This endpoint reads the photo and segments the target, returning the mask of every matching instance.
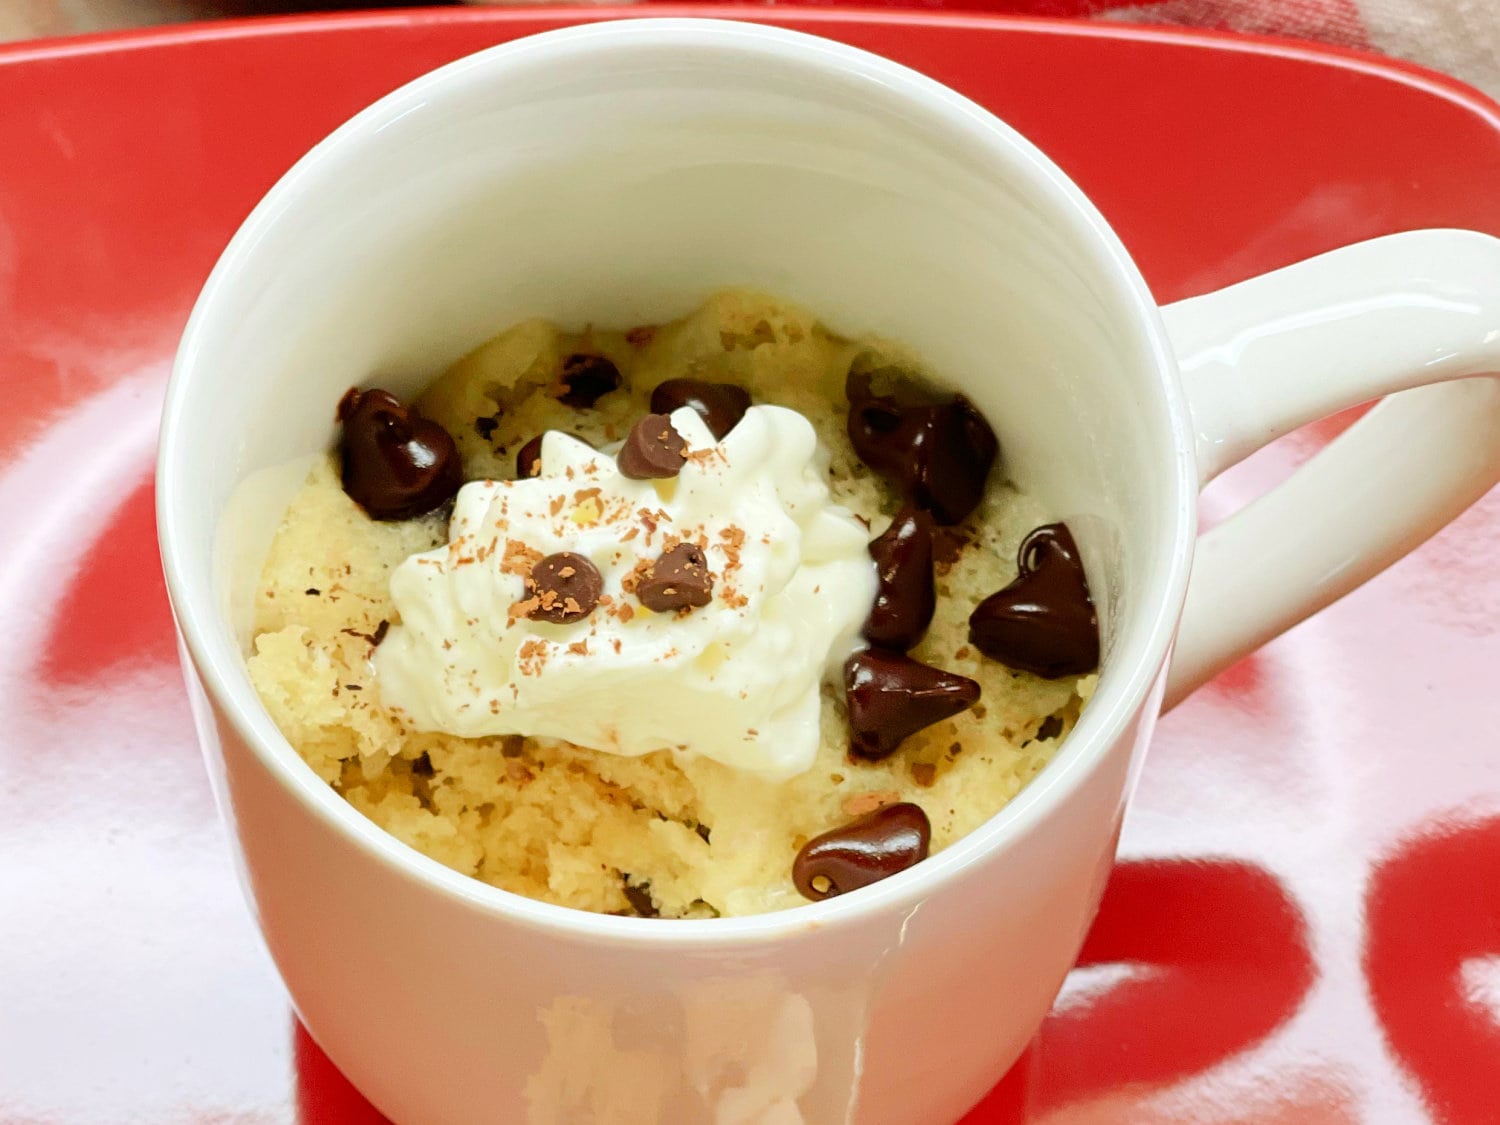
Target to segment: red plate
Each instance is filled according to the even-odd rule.
[[[376,1118],[297,1027],[237,889],[191,734],[155,552],[149,482],[159,393],[189,305],[220,248],[259,195],[310,144],[359,107],[424,70],[489,44],[608,12],[433,12],[226,25],[0,51],[0,699],[8,732],[0,741],[0,1118],[6,1121],[349,1122]],[[1037,1043],[970,1122],[1500,1122],[1500,760],[1496,676],[1500,663],[1500,493],[1493,493],[1450,529],[1368,587],[1231,670],[1164,722],[1125,832],[1120,863],[1083,960]],[[1050,152],[1113,220],[1163,301],[1195,293],[1355,240],[1411,227],[1453,225],[1500,233],[1500,118],[1494,105],[1449,80],[1358,56],[1215,36],[995,19],[758,10],[747,14],[842,39],[913,65],[987,104]],[[1331,422],[1273,447],[1217,485],[1205,503],[1210,515],[1233,509],[1329,438]]]

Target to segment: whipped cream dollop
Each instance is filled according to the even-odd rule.
[[[614,457],[556,430],[543,437],[539,475],[525,480],[469,482],[459,491],[446,546],[407,558],[393,573],[390,592],[401,617],[374,655],[383,698],[417,728],[470,737],[511,734],[561,739],[591,749],[632,756],[665,749],[708,758],[776,780],[809,769],[819,746],[820,687],[856,649],[877,588],[863,523],[832,500],[826,481],[828,458],[807,418],[783,407],[753,406],[719,443],[691,407],[674,411],[670,421],[688,445],[681,472],[668,480],[639,480],[622,477]],[[592,561],[603,581],[597,605],[580,620],[558,624],[528,616],[527,577],[539,559],[568,551]],[[650,612],[632,591],[663,553],[685,542],[701,549],[714,582],[708,604],[663,612]]]

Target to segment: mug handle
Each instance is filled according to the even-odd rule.
[[[1199,538],[1164,700],[1167,709],[1244,655],[1349,592],[1430,537],[1500,481],[1500,316],[1500,240],[1468,230],[1421,230],[1362,242],[1163,309],[1165,325],[1177,355],[1194,425],[1201,486],[1273,439],[1340,409],[1391,395],[1281,484]]]

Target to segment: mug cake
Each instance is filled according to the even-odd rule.
[[[1005,481],[1000,447],[987,421],[895,342],[838,337],[801,308],[763,293],[728,290],[674,323],[572,332],[538,319],[516,324],[463,358],[409,404],[379,387],[351,388],[336,405],[338,445],[316,463],[277,530],[257,589],[250,676],[266,708],[306,763],[361,813],[415,849],[461,872],[518,894],[577,909],[665,918],[735,916],[776,910],[854,890],[919,862],[994,816],[1054,755],[1095,688],[1099,630],[1069,530]]]

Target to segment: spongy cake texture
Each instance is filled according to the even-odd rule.
[[[821,745],[815,767],[787,782],[771,784],[714,762],[664,752],[633,759],[520,736],[473,739],[407,729],[383,704],[369,657],[384,626],[396,617],[388,592],[390,573],[405,557],[447,541],[441,515],[403,522],[375,522],[344,494],[331,456],[316,464],[273,540],[258,590],[250,675],[273,719],[308,764],[365,816],[414,848],[461,872],[522,895],[584,910],[684,917],[745,915],[804,903],[791,882],[792,859],[806,840],[892,799],[917,802],[932,820],[934,853],[976,828],[1012,799],[1050,760],[1094,687],[1094,676],[1046,681],[985,658],[966,643],[967,617],[976,603],[1014,577],[1018,541],[1048,517],[1032,500],[995,478],[975,515],[941,540],[937,615],[913,657],[978,680],[983,696],[976,708],[921,731],[884,762],[850,761],[840,691],[825,686]],[[417,402],[420,409],[455,435],[468,479],[513,477],[517,448],[545,429],[565,429],[599,446],[622,438],[664,379],[687,376],[742,384],[758,400],[803,412],[831,453],[830,484],[834,497],[882,531],[899,505],[897,496],[854,457],[845,433],[844,380],[851,366],[914,368],[895,345],[838,339],[802,310],[762,294],[726,290],[678,322],[623,331],[568,333],[540,320],[518,324],[453,365]],[[582,411],[556,399],[562,358],[580,352],[609,356],[623,375],[623,386]]]

